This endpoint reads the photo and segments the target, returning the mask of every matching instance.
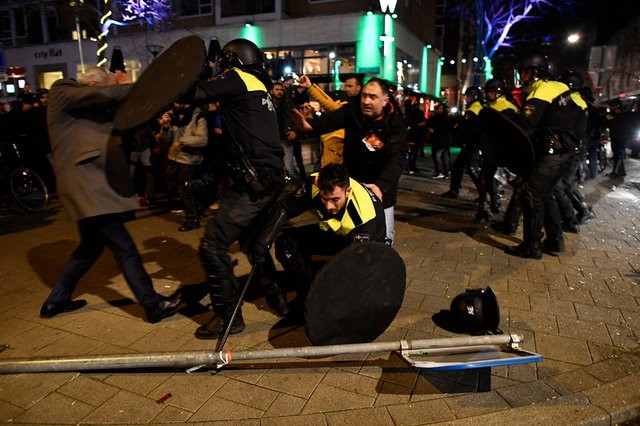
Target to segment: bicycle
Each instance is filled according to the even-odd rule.
[[[15,165],[10,165],[4,153],[0,149],[0,188],[4,188],[3,195],[7,196],[10,194],[14,201],[23,209],[29,212],[41,212],[47,209],[49,201],[49,191],[43,179],[33,170],[27,167],[22,163],[20,153],[18,147],[15,143],[10,143],[14,156],[16,160]]]

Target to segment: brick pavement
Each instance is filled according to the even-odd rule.
[[[586,185],[585,191],[598,217],[582,227],[580,235],[567,234],[567,252],[537,261],[508,257],[502,248],[519,243],[521,235],[506,238],[472,222],[474,193],[465,185],[459,201],[439,197],[449,183],[411,175],[402,178],[397,211],[396,248],[407,264],[407,293],[400,313],[379,341],[432,338],[452,335],[434,325],[431,315],[449,307],[451,298],[468,287],[493,286],[501,306],[501,329],[525,335],[524,348],[543,354],[544,362],[493,368],[491,391],[473,394],[473,376],[412,369],[395,353],[364,354],[307,360],[293,358],[232,364],[219,372],[204,369],[190,374],[176,370],[0,375],[0,422],[23,424],[181,423],[338,425],[491,424],[614,424],[640,417],[640,271],[640,164],[640,160],[628,160],[630,174],[623,183],[600,177]],[[209,317],[202,305],[154,325],[145,322],[111,256],[104,255],[79,286],[76,296],[88,299],[88,307],[47,320],[38,318],[39,308],[76,241],[76,231],[55,205],[51,212],[31,217],[6,210],[0,212],[0,344],[11,345],[0,358],[212,349],[213,343],[195,339],[192,332]],[[129,226],[158,290],[165,294],[204,280],[196,250],[201,231],[177,233],[179,216],[145,208]],[[247,331],[230,337],[227,347],[235,350],[308,345],[302,329],[281,328],[261,297],[253,296],[243,305]],[[247,274],[250,265],[238,254],[238,274]],[[170,392],[171,396],[162,403],[155,402]]]

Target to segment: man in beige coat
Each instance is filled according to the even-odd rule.
[[[54,83],[50,91],[47,115],[48,127],[51,140],[53,165],[57,181],[58,194],[65,210],[71,219],[77,221],[80,237],[80,243],[67,262],[59,278],[41,309],[41,317],[49,318],[61,313],[73,311],[87,305],[85,300],[71,300],[72,294],[78,282],[100,256],[106,246],[112,251],[137,301],[144,307],[147,320],[153,324],[175,313],[180,301],[167,298],[155,292],[151,279],[145,270],[135,244],[123,223],[126,214],[131,215],[138,206],[134,191],[130,198],[117,193],[107,181],[107,146],[112,134],[112,121],[116,108],[127,96],[131,81],[127,75],[121,72],[113,74],[94,66],[76,80],[62,79]]]

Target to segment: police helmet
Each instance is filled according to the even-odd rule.
[[[235,67],[252,66],[260,68],[264,68],[264,57],[257,45],[247,39],[238,38],[227,43],[222,49],[222,53],[219,60],[221,70],[223,70]]]
[[[478,101],[482,101],[483,96],[480,87],[475,86],[471,86],[466,89],[464,96],[468,96],[471,98],[471,102]]]
[[[506,86],[504,80],[503,80],[499,78],[493,78],[491,79],[486,81],[484,88],[485,93],[489,91],[495,91],[498,95],[502,95],[504,93],[505,87]]]
[[[451,318],[453,325],[457,330],[474,334],[500,334],[499,325],[499,309],[496,296],[490,286],[485,288],[468,289],[454,298],[451,304],[450,311]]]
[[[524,70],[530,69],[534,70],[533,81],[549,76],[550,64],[549,59],[545,55],[537,53],[531,53],[521,58],[517,68],[520,73]]]
[[[583,87],[584,83],[582,76],[576,71],[571,70],[566,72],[560,76],[560,81],[564,83],[572,90],[577,90]]]

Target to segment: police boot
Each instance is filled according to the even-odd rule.
[[[266,277],[261,277],[260,284],[264,291],[267,304],[278,316],[284,316],[288,314],[289,310],[285,295],[276,282]]]
[[[590,220],[596,217],[596,216],[591,207],[586,202],[582,202],[579,207],[580,207],[577,215],[577,219],[579,224],[583,224],[589,220]]]
[[[535,243],[523,242],[517,246],[509,247],[504,251],[508,254],[524,258],[538,259],[542,258],[543,251],[541,246],[539,242]]]
[[[226,313],[225,315],[221,317],[214,314],[213,318],[204,325],[198,327],[195,333],[195,337],[204,340],[213,340],[221,338],[233,313],[233,308],[231,311]],[[245,328],[245,324],[240,310],[236,316],[230,329],[230,334],[236,334],[242,332]]]
[[[213,318],[204,325],[199,327],[194,334],[197,339],[211,340],[220,338],[224,332],[233,314],[236,302],[235,293],[232,281],[218,276],[207,276],[207,282],[209,286],[211,300],[214,313]],[[230,334],[236,334],[242,332],[245,326],[240,308],[237,313],[230,330]]]
[[[492,213],[486,210],[480,209],[475,216],[474,223],[479,224],[485,224],[490,222],[492,218]]]
[[[560,253],[565,251],[564,239],[562,237],[558,238],[550,238],[546,239],[543,243],[543,250],[545,253],[552,254]]]

